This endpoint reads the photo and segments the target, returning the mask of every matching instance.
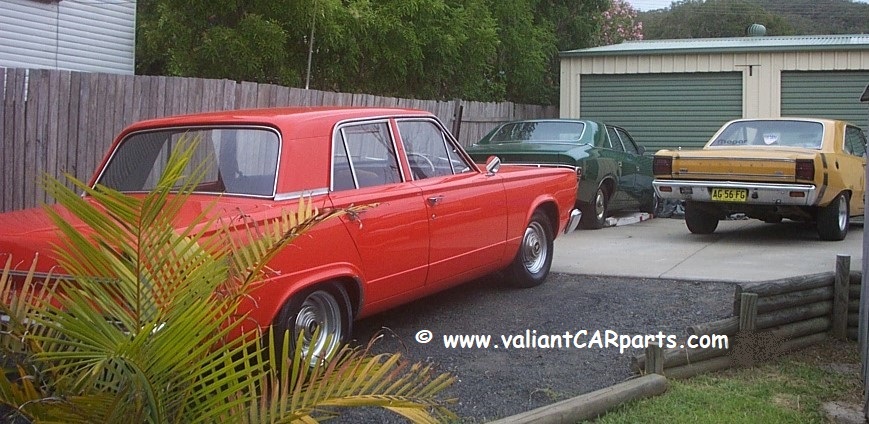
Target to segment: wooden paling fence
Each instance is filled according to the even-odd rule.
[[[143,119],[207,111],[286,106],[318,106],[322,105],[396,107],[428,110],[438,117],[452,130],[463,145],[472,144],[500,122],[517,119],[558,117],[558,109],[554,106],[521,105],[509,102],[487,103],[458,100],[446,101],[408,99],[352,93],[342,93],[227,80],[153,76],[140,76],[48,70],[0,68],[0,197],[0,211],[22,209],[51,201],[42,190],[40,180],[44,174],[56,178],[67,173],[81,180],[88,180],[117,134],[127,125]]]
[[[646,350],[645,354],[632,357],[631,366],[634,372],[661,374],[670,378],[685,378],[699,374],[739,366],[750,365],[822,342],[831,335],[835,338],[857,340],[862,273],[849,271],[850,257],[839,255],[836,262],[836,271],[786,279],[741,284],[737,286],[734,301],[734,317],[691,326],[686,330],[690,336],[727,335],[731,341],[726,349],[716,347],[692,349],[664,349],[654,346]]]

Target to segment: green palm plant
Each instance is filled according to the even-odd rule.
[[[369,349],[342,348],[338,353],[321,361],[304,356],[299,342],[294,355],[286,355],[289,337],[255,334],[237,338],[228,337],[244,318],[235,315],[239,304],[270,270],[266,265],[275,253],[320,222],[355,210],[319,212],[303,199],[296,212],[288,212],[263,228],[247,222],[222,222],[206,210],[180,233],[173,224],[201,175],[200,169],[187,174],[195,142],[179,143],[154,191],[137,198],[98,185],[95,189],[71,178],[74,185],[94,201],[88,201],[56,180],[46,180],[46,189],[87,227],[82,231],[47,207],[65,240],[55,248],[59,263],[69,276],[34,276],[35,262],[23,280],[12,275],[13,258],[6,259],[0,281],[0,312],[7,317],[0,333],[0,348],[6,360],[0,382],[0,402],[10,415],[29,422],[90,423],[94,422],[207,423],[313,422],[334,416],[337,407],[382,407],[416,422],[438,422],[455,418],[438,394],[454,381],[448,374],[435,375],[429,365],[408,363],[398,354],[371,355]],[[283,346],[260,341],[284,339]]]

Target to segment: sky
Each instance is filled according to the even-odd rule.
[[[675,1],[673,0],[627,0],[627,2],[631,4],[633,8],[639,11],[644,11],[667,8]],[[869,0],[856,0],[859,2],[865,3],[869,3]]]

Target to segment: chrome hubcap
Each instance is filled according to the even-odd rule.
[[[848,218],[848,212],[847,203],[845,197],[840,197],[838,204],[838,221],[839,229],[842,230],[846,229]]]
[[[537,222],[532,222],[526,229],[522,245],[522,256],[524,265],[527,271],[533,274],[540,272],[544,266],[549,253],[545,238],[546,234],[541,224]]]
[[[323,359],[331,352],[336,349],[342,338],[341,310],[333,296],[323,291],[317,291],[307,297],[301,307],[296,317],[293,328],[295,337],[302,335],[301,355],[308,355],[313,349],[312,365]]]
[[[604,194],[602,190],[598,190],[598,191],[595,197],[595,207],[596,217],[598,221],[604,220],[605,208],[605,198]]]

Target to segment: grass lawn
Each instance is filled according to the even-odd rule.
[[[605,424],[624,423],[665,423],[669,424],[690,423],[827,423],[821,405],[829,401],[840,401],[862,406],[862,388],[859,374],[860,360],[856,342],[838,342],[830,340],[819,346],[814,346],[767,363],[750,368],[735,369],[699,376],[685,380],[670,380],[670,387],[666,393],[660,396],[629,403],[603,416],[596,422]]]

